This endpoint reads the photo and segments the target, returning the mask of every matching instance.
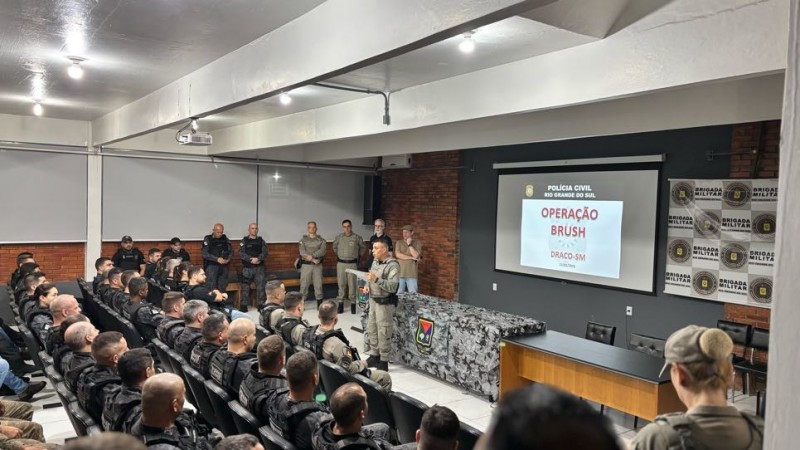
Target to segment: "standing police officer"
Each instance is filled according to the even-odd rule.
[[[357,284],[355,275],[346,272],[347,269],[357,269],[357,264],[360,257],[366,249],[366,244],[361,236],[352,232],[352,225],[351,221],[346,219],[342,223],[343,232],[337,236],[334,240],[332,248],[337,257],[337,272],[338,292],[337,299],[339,300],[338,313],[344,312],[344,303],[348,298],[355,303],[356,297],[356,290]]]
[[[130,235],[122,236],[120,247],[112,257],[112,261],[115,267],[121,268],[123,270],[135,270],[141,274],[143,274],[145,269],[145,258],[142,252],[137,248],[133,247],[133,241]]]
[[[315,296],[318,305],[322,301],[323,297],[322,271],[322,262],[326,252],[326,240],[317,234],[317,223],[310,220],[307,224],[307,234],[302,237],[299,243],[300,269],[300,292],[304,302],[307,296],[309,284],[313,281]]]
[[[374,262],[368,274],[368,287],[370,295],[367,327],[370,355],[367,361],[369,366],[388,371],[388,362],[390,358],[393,329],[393,317],[399,299],[396,294],[399,284],[400,265],[397,260],[391,256],[386,241],[378,240],[373,245]]]
[[[205,236],[203,242],[202,251],[202,255],[207,276],[207,287],[211,290],[216,289],[223,293],[227,292],[228,278],[228,265],[233,254],[232,246],[230,241],[224,233],[224,224],[218,223],[213,226],[212,234]]]
[[[247,312],[250,301],[250,283],[255,280],[257,291],[257,306],[259,310],[263,308],[265,301],[265,263],[268,251],[267,245],[263,238],[258,235],[259,226],[255,223],[251,223],[248,228],[248,235],[242,238],[240,242],[240,256],[243,264],[242,275],[241,294],[242,298],[240,309],[243,312]]]

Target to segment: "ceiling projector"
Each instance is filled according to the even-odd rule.
[[[212,144],[212,137],[210,133],[202,132],[190,131],[185,133],[178,136],[178,140],[181,145],[198,146],[208,146]]]

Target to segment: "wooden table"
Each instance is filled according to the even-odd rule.
[[[541,382],[572,393],[585,399],[652,421],[657,415],[670,412],[685,411],[670,380],[669,369],[659,378],[659,372],[664,363],[662,359],[639,352],[624,349],[553,331],[548,331],[542,334],[504,339],[501,345],[500,360],[500,395],[533,382]]]

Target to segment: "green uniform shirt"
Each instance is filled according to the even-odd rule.
[[[398,259],[400,266],[400,278],[418,278],[417,261],[411,259],[407,260]],[[408,256],[412,256],[409,247],[414,248],[421,257],[422,254],[422,243],[417,239],[413,239],[410,245],[407,244],[405,240],[401,239],[395,243],[395,251]]]
[[[346,236],[343,232],[334,239],[332,248],[338,259],[348,260],[357,259],[366,251],[366,245],[363,239],[360,235],[353,233],[349,236]]]
[[[314,259],[321,259],[325,256],[326,250],[326,241],[320,235],[316,235],[316,237],[312,238],[304,234],[299,243],[299,253],[301,258],[310,253]]]

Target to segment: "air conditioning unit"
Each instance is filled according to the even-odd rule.
[[[180,144],[184,145],[195,146],[208,146],[212,144],[212,137],[210,133],[198,132],[187,132],[178,136]]]
[[[383,156],[381,162],[381,167],[384,169],[392,169],[411,168],[411,155],[407,154],[403,154],[401,155],[397,155]]]

